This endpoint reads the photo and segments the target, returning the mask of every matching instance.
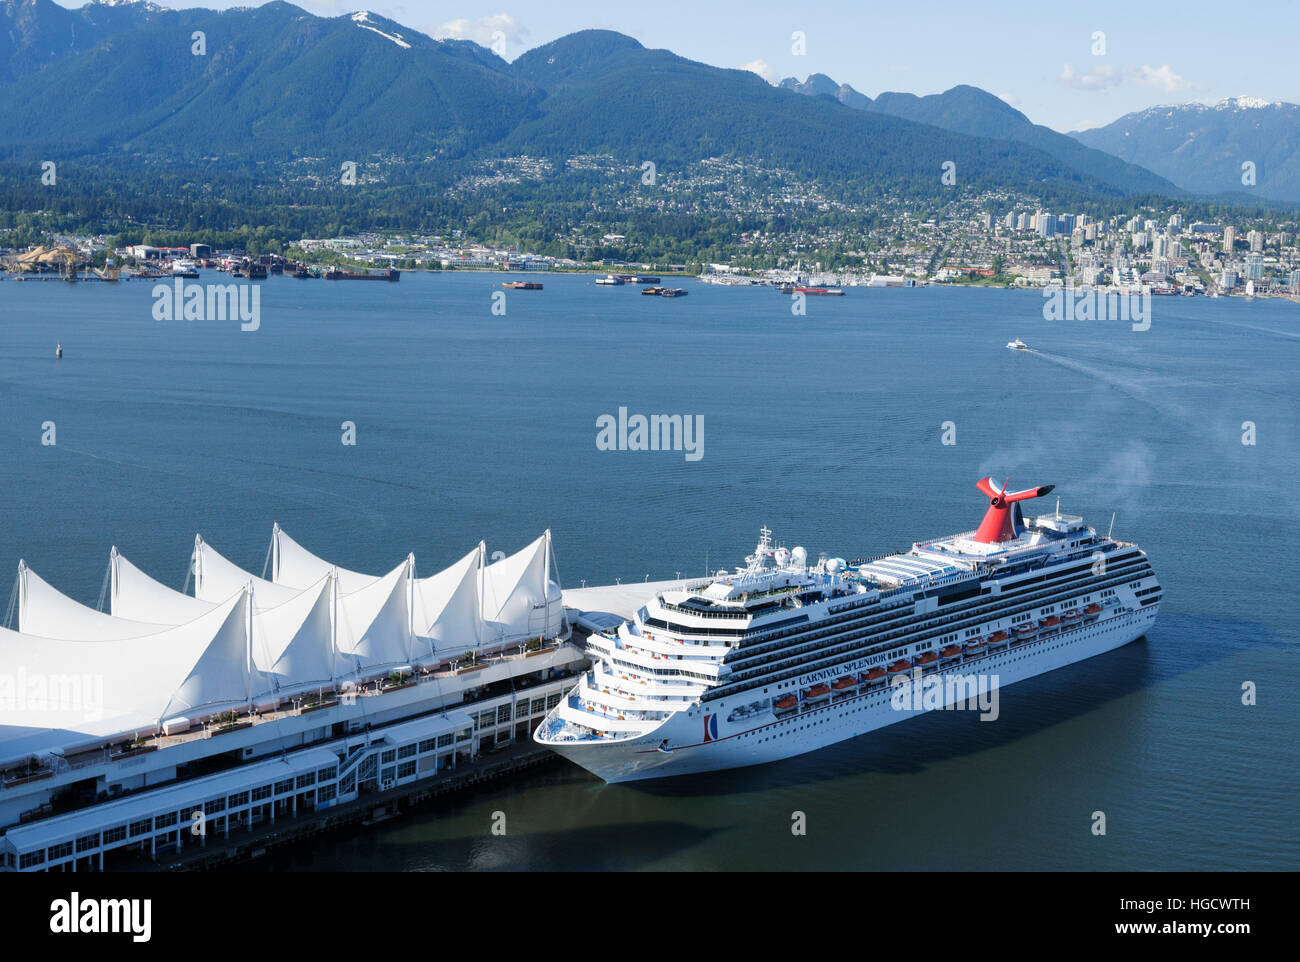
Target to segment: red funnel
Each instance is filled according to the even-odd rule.
[[[1020,501],[1044,496],[1054,489],[1054,485],[1047,485],[1012,493],[1006,493],[1006,481],[1001,488],[996,487],[991,477],[977,481],[977,486],[990,500],[990,505],[974,536],[974,541],[984,543],[998,543],[1015,539],[1017,535],[1013,525],[1011,505]]]

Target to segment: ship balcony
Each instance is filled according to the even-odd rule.
[[[722,664],[716,657],[695,657],[687,654],[677,655],[660,654],[646,648],[637,648],[629,646],[619,650],[617,654],[620,659],[650,671],[675,669],[692,671],[714,678],[718,676]]]
[[[674,698],[654,697],[646,695],[625,694],[612,687],[602,687],[598,685],[593,688],[584,688],[583,696],[590,704],[604,703],[609,709],[622,714],[647,712],[676,711],[689,707],[695,700],[691,695],[681,694]]]
[[[632,675],[620,667],[614,668],[607,667],[602,663],[595,666],[588,674],[588,686],[599,689],[608,688],[631,692],[639,698],[643,695],[650,697],[684,698],[691,699],[697,697],[709,687],[698,682],[670,682]]]
[[[623,713],[607,710],[603,711],[589,703],[576,708],[572,697],[556,705],[555,716],[572,724],[593,728],[597,730],[641,734],[652,731],[662,723],[663,718],[635,718]]]

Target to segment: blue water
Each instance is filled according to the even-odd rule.
[[[1300,354],[1300,304],[1263,300],[1155,298],[1150,330],[1135,333],[1126,322],[1044,321],[1038,294],[987,290],[852,290],[844,298],[810,298],[803,318],[775,291],[688,285],[690,297],[667,300],[594,285],[588,276],[546,276],[544,292],[508,292],[505,317],[491,313],[500,274],[404,275],[398,285],[271,279],[262,285],[261,330],[243,334],[236,322],[154,321],[150,284],[0,283],[0,460],[6,507],[0,522],[0,567],[26,561],[62,589],[94,605],[111,545],[160,579],[181,587],[194,532],[243,566],[261,572],[273,519],[309,548],[351,569],[386,572],[411,550],[424,574],[460,558],[478,539],[509,553],[550,527],[565,585],[672,577],[740,563],[764,523],[784,542],[847,557],[878,553],[975,525],[984,507],[973,481],[988,473],[1019,487],[1055,483],[1064,510],[1143,545],[1166,587],[1160,620],[1144,641],[1004,691],[999,722],[946,711],[769,767],[610,788],[565,763],[423,814],[293,854],[287,868],[967,868],[1092,869],[1300,867],[1296,600],[1300,451],[1295,380]],[[597,451],[596,419],[623,406],[632,413],[703,415],[705,453]],[[1108,835],[1090,834],[1092,812],[1107,812]],[[793,811],[807,814],[808,836],[790,834]],[[496,810],[509,818],[505,838],[488,832]],[[1258,685],[1258,705],[1240,704],[1244,681]],[[355,422],[357,445],[341,445],[342,422]],[[1035,352],[1013,354],[1003,344],[1019,335]],[[43,422],[54,421],[57,444],[41,445]],[[1244,421],[1255,424],[1256,444],[1242,444]],[[945,421],[955,425],[956,445],[943,445]]]

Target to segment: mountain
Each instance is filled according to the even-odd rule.
[[[282,159],[314,153],[360,159],[384,152],[412,155],[454,154],[501,138],[533,111],[535,94],[530,85],[511,75],[507,63],[473,42],[437,40],[365,12],[321,19],[285,2],[272,2],[260,7],[217,12],[198,9],[155,11],[132,28],[113,33],[93,47],[46,64],[6,87],[0,113],[6,147],[16,154],[40,149],[79,153],[107,150],[154,153],[182,157],[244,157]],[[58,8],[48,0],[23,0],[23,8],[41,24],[59,24]],[[195,30],[205,33],[206,54],[192,54],[190,37]]]
[[[581,31],[524,53],[511,68],[545,90],[536,117],[520,124],[501,145],[502,151],[562,158],[581,153],[608,153],[630,162],[654,161],[660,168],[720,156],[761,159],[763,163],[866,188],[901,184],[938,191],[943,164],[953,160],[963,184],[1096,190],[1111,195],[1118,193],[1096,178],[1082,174],[1043,151],[1022,144],[955,133],[870,111],[848,110],[831,97],[796,98],[747,71],[722,69],[685,59],[665,50],[649,50],[630,38],[606,31]]]
[[[1129,114],[1104,127],[1071,133],[1080,143],[1105,151],[1158,172],[1186,190],[1204,193],[1248,192],[1272,199],[1300,202],[1300,105],[1242,97],[1225,100],[1213,105],[1195,104],[1156,107]],[[1243,186],[1243,162],[1255,163],[1256,186]]]
[[[0,82],[9,82],[28,75],[48,65],[92,48],[113,35],[142,26],[162,12],[161,8],[142,0],[118,2],[93,2],[73,11],[46,0],[1,0],[0,5]]]
[[[847,85],[839,85],[825,75],[813,74],[802,85],[792,78],[782,82],[782,88],[806,95],[830,95],[847,106],[878,112],[964,134],[1018,142],[1041,150],[1077,171],[1097,179],[1127,194],[1156,193],[1171,195],[1179,193],[1175,183],[1137,164],[1120,159],[1101,149],[1092,149],[1069,136],[1032,123],[1026,116],[995,96],[974,86],[960,85],[940,94],[921,96],[908,93],[884,92],[873,101]]]
[[[795,78],[786,78],[778,85],[783,89],[790,90],[796,93],[813,96],[828,96],[847,106],[859,109],[871,109],[872,100],[846,84],[838,84],[826,75],[814,72],[802,84]]]

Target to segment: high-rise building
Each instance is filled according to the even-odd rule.
[[[1263,280],[1263,275],[1264,261],[1262,253],[1253,252],[1246,255],[1246,269],[1247,277],[1252,280]]]
[[[1225,253],[1231,254],[1235,243],[1236,235],[1235,227],[1229,226],[1225,226],[1223,233],[1224,239],[1223,244]]]
[[[1257,230],[1252,230],[1246,234],[1250,252],[1262,252],[1264,245],[1264,236],[1262,232]]]

